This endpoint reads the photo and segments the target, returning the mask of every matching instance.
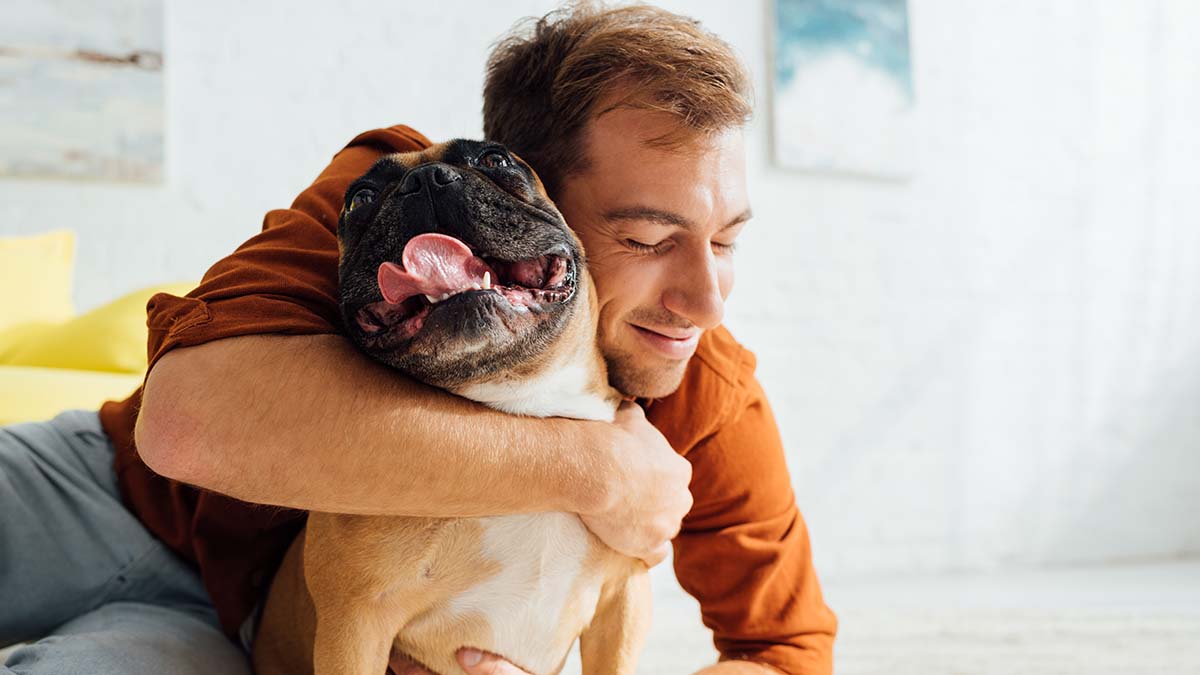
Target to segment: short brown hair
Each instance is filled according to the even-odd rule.
[[[701,27],[698,21],[652,6],[638,5],[609,8],[594,2],[573,2],[538,19],[524,19],[496,44],[489,59],[484,90],[484,135],[509,147],[538,171],[552,199],[556,196],[563,178],[587,168],[581,147],[584,125],[598,113],[597,104],[626,89],[613,107],[625,105],[666,111],[679,116],[682,130],[712,132],[745,124],[751,112],[749,77],[730,45]],[[653,140],[668,145],[679,139],[674,134]]]

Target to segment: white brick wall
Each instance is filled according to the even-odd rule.
[[[1189,0],[910,0],[919,128],[916,177],[895,184],[783,171],[768,164],[767,4],[676,0],[663,5],[694,14],[735,44],[756,74],[760,113],[749,134],[755,222],[746,232],[728,324],[756,352],[785,437],[798,496],[812,529],[819,568],[826,578],[869,573],[1085,562],[1200,553],[1200,228],[1200,42],[1200,5]],[[346,140],[366,128],[405,121],[434,138],[479,135],[479,92],[488,44],[518,16],[542,13],[548,1],[404,3],[183,2],[167,1],[167,182],[154,187],[20,180],[0,180],[0,235],[69,225],[81,233],[78,302],[84,309],[141,284],[200,275],[206,266],[258,229],[264,211],[287,205]]]

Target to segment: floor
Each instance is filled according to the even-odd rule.
[[[1048,570],[825,583],[826,598],[841,618],[836,651],[837,675],[1200,675],[1200,560],[1147,564]],[[639,672],[648,675],[686,675],[716,660],[709,633],[701,624],[697,604],[680,590],[666,564],[654,569],[655,619]],[[563,673],[578,675],[578,659],[573,655]]]
[[[1114,674],[1200,675],[1200,560],[1163,563],[1050,570],[825,583],[826,599],[839,615],[840,627],[835,654],[838,675],[1101,675]],[[695,603],[678,589],[666,568],[655,569],[655,624],[639,672],[649,674],[688,674],[716,659],[707,632],[698,621]],[[573,660],[568,673],[579,672]]]

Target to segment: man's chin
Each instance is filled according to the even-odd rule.
[[[639,398],[663,398],[675,392],[681,384],[686,368],[688,360],[663,364],[648,365],[627,354],[618,354],[607,357],[610,384],[624,395]]]

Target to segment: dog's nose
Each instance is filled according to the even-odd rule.
[[[431,163],[414,168],[407,173],[399,188],[400,194],[409,194],[418,192],[426,188],[440,188],[462,180],[462,175],[451,166],[439,163]]]

